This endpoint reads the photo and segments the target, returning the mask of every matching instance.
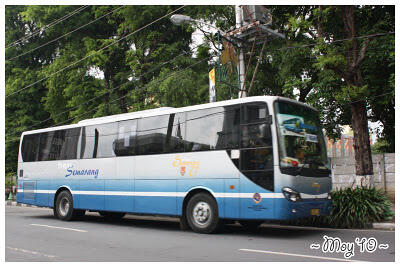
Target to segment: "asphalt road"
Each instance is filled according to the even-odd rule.
[[[178,220],[174,218],[163,218],[141,217],[129,215],[118,221],[107,221],[95,213],[88,213],[81,221],[66,222],[55,219],[51,209],[31,207],[5,206],[5,261],[155,261],[213,261],[217,262],[264,261],[329,261],[333,262],[348,261],[395,261],[395,232],[378,230],[344,230],[277,226],[265,224],[255,231],[247,231],[238,225],[226,225],[220,233],[211,235],[206,235],[180,230]],[[342,247],[344,252],[322,252],[329,238],[340,238]],[[369,239],[369,251],[361,253],[360,248],[355,242],[356,238],[375,238],[378,243],[375,247],[374,239]],[[349,256],[346,260],[344,254]],[[314,249],[309,248],[313,244]]]

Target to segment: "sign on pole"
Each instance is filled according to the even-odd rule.
[[[209,91],[210,103],[212,102],[216,102],[216,96],[215,79],[215,68],[213,68],[209,73]]]

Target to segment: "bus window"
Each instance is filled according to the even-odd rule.
[[[167,144],[169,153],[180,153],[185,151],[186,124],[185,113],[178,113],[174,114],[171,114],[169,119],[168,128]]]
[[[118,138],[114,140],[114,144],[113,145],[116,156],[127,156],[136,155],[137,153],[135,149],[136,142],[137,124],[137,120],[128,120],[126,121],[120,121],[118,124]]]
[[[49,132],[44,132],[40,134],[39,153],[38,160],[41,161],[55,160],[59,158],[60,148],[61,145],[65,137],[65,131],[53,131]]]
[[[230,106],[224,107],[225,111],[224,112],[223,123],[222,130],[216,134],[218,135],[217,149],[235,149],[239,148],[240,141],[240,105],[234,105]]]
[[[85,127],[85,144],[84,151],[80,153],[83,154],[83,158],[101,158],[114,157],[115,155],[113,148],[113,144],[115,139],[117,139],[117,129],[118,123],[106,123],[108,124],[94,125]]]
[[[136,144],[138,156],[139,155],[160,154],[169,152],[166,146],[167,129],[168,130],[169,115],[162,115],[164,116],[149,117],[140,119],[138,123],[137,140]]]
[[[186,151],[203,151],[212,150],[216,149],[219,137],[217,133],[222,131],[223,122],[224,118],[224,107],[219,107],[217,108],[211,108],[202,110],[198,110],[187,112],[187,130],[186,141],[188,142],[187,146]]]
[[[22,160],[25,162],[32,162],[37,160],[37,156],[39,147],[39,142],[40,134],[32,134],[30,135],[25,135],[23,138],[21,150],[22,154]]]
[[[65,138],[60,148],[60,155],[59,159],[64,160],[72,159],[76,159],[77,157],[77,150],[80,132],[82,128],[74,128],[70,129],[66,129],[65,132]]]
[[[270,124],[266,120],[268,115],[269,115],[266,103],[256,103],[246,104],[242,106],[242,122],[241,131],[242,135],[241,140],[241,147],[246,148],[265,147],[272,146],[272,141]]]

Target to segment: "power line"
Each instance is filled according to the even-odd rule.
[[[111,92],[106,92],[78,105],[71,108],[55,115],[55,116],[49,118],[43,121],[38,122],[33,125],[29,126],[29,128],[39,125],[51,119],[53,119],[80,106],[85,104],[108,93],[112,93],[114,90],[127,84],[132,81],[128,81],[128,82],[122,84],[112,89],[111,88]],[[165,62],[149,71],[143,74],[136,78],[140,78],[147,74],[148,74],[168,63],[188,52],[183,52],[183,53],[166,62]],[[375,48],[373,49],[371,48],[367,50],[369,51],[374,50],[379,50],[382,48]],[[195,50],[198,47],[202,45],[202,44],[199,45],[191,49],[191,51]],[[313,59],[318,57],[306,57],[306,56],[303,58],[309,58]],[[269,52],[277,50],[282,50],[280,49],[276,49],[274,50],[270,50]],[[290,47],[293,48],[300,48],[298,47]],[[116,9],[112,11],[111,12],[117,11],[116,10]],[[384,34],[379,34],[382,35]]]
[[[389,31],[391,32],[379,33],[373,34],[351,38],[342,39],[336,40],[330,41],[332,42],[322,43],[325,45],[329,45],[340,42],[349,41],[356,39],[362,39],[375,37],[379,37],[387,35],[393,34],[396,32],[392,31]],[[266,51],[267,52],[277,51],[281,50],[292,49],[309,47],[319,45],[319,43],[314,43],[316,44],[308,44],[297,46],[293,46],[285,47],[277,49]]]
[[[159,83],[169,78],[182,72],[199,64],[203,62],[212,58],[212,56],[205,58],[194,63],[185,68],[178,71],[174,72],[163,78],[158,80],[157,82]],[[56,124],[54,124],[46,128],[50,128],[55,127],[77,118],[81,116],[89,113],[99,108],[101,106],[98,106],[94,108],[78,115]],[[113,100],[108,103],[109,104],[110,104],[130,95],[133,93],[143,91],[150,85],[148,83],[147,85],[140,88],[136,90],[126,94],[123,96]],[[4,142],[6,143],[13,142],[19,140],[19,137],[15,139]],[[10,136],[9,134],[5,137]]]
[[[169,78],[177,73],[181,72],[185,70],[194,66],[195,65],[199,64],[204,61],[212,58],[213,57],[209,57],[195,63],[188,67],[170,75],[160,80],[159,82],[161,82]],[[59,126],[64,123],[68,121],[72,120],[78,117],[93,111],[99,108],[99,106],[96,107],[84,113],[78,115],[74,117],[68,119],[60,123],[47,127],[48,128]],[[109,104],[114,102],[120,100],[120,99],[140,90],[144,90],[149,85],[147,85],[123,96],[110,102],[109,103]],[[389,94],[393,94],[393,92],[389,93],[387,93],[370,97],[369,96],[370,100],[372,98],[373,99],[384,96]],[[5,143],[13,142],[19,140],[19,137],[14,139],[6,141]],[[361,100],[355,101],[348,103],[350,104],[363,101],[368,101],[368,99],[364,99],[366,100]],[[9,136],[11,135],[8,135],[5,137]]]
[[[67,33],[41,45],[35,48],[21,54],[5,60],[11,60],[15,59],[32,52],[47,45],[56,41],[68,35],[85,27],[89,25],[114,12],[123,7],[125,6],[123,5],[102,16],[83,25]]]
[[[24,128],[26,129],[23,130],[27,130],[27,128],[31,128],[41,124],[45,122],[60,116],[65,113],[74,110],[74,109],[90,102],[106,94],[114,92],[117,89],[133,81],[128,81],[111,89],[111,91],[104,92],[104,93],[94,97],[76,106],[70,108],[64,111],[46,119],[36,123],[30,126]],[[193,48],[188,52],[184,52],[173,58],[168,61],[164,62],[156,67],[153,68],[147,72],[140,75],[141,76],[135,77],[135,79],[139,79],[150,73],[151,73],[165,65],[173,61],[179,57],[188,54],[198,47],[200,46],[200,45]]]
[[[175,10],[170,12],[169,13],[138,29],[133,32],[126,35],[120,38],[108,45],[107,45],[100,49],[88,55],[81,59],[76,61],[69,65],[45,77],[33,83],[7,95],[4,97],[6,98],[10,96],[18,93],[36,84],[53,76],[58,73],[59,73],[68,68],[98,53],[128,37],[148,27],[153,24],[170,15],[185,7],[186,6],[181,6]]]
[[[30,39],[30,38],[46,29],[50,28],[50,27],[54,26],[63,21],[80,12],[90,6],[88,4],[87,6],[83,6],[79,8],[78,8],[64,16],[51,23],[44,26],[43,28],[39,29],[36,31],[27,36],[21,38],[6,46],[6,48],[9,48],[14,46],[22,42],[22,41]]]

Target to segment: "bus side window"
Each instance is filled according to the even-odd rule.
[[[168,128],[167,143],[168,141],[168,153],[180,153],[185,151],[185,147],[186,127],[186,114],[184,113],[177,113],[175,114],[171,114],[169,123]]]
[[[186,136],[187,146],[185,151],[204,151],[218,149],[217,146],[220,138],[219,133],[223,130],[224,112],[224,107],[218,107],[216,108],[212,108],[200,110],[196,110],[187,112],[186,131]],[[193,142],[193,146],[191,145]]]
[[[167,153],[167,143],[166,143],[169,119],[169,115],[160,115],[162,116],[147,117],[140,119],[138,123],[137,140],[137,151],[138,155],[143,155],[158,154]]]
[[[64,133],[65,137],[61,143],[60,154],[60,155],[59,159],[64,160],[72,159],[76,159],[77,157],[78,144],[81,128],[73,128],[69,129],[66,129]]]
[[[262,147],[272,146],[271,126],[269,122],[270,117],[269,116],[268,109],[266,103],[260,103],[242,104],[241,121],[241,147],[245,148]]]
[[[137,124],[137,120],[128,120],[124,121],[120,121],[118,124],[118,133],[117,137],[113,142],[113,146],[114,152],[116,156],[130,156],[135,155],[137,154],[136,149],[136,140]]]
[[[22,158],[24,162],[32,162],[37,161],[37,157],[39,148],[39,142],[40,134],[31,134],[29,135],[25,135],[23,138],[21,151],[22,153]]]

